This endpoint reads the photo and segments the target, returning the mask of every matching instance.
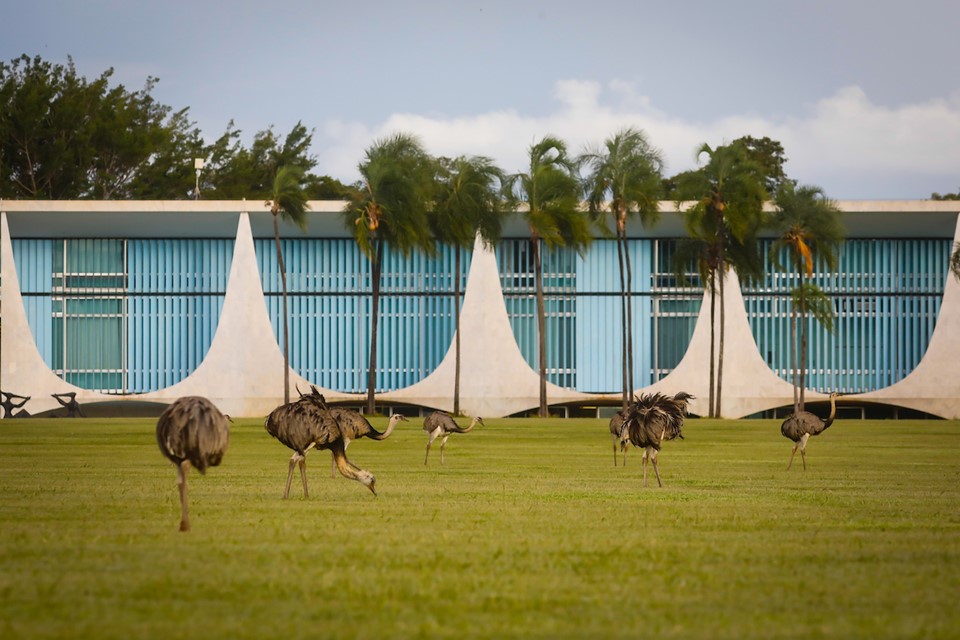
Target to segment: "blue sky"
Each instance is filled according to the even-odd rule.
[[[272,126],[283,135],[300,121],[313,131],[317,171],[351,182],[365,150],[375,139],[401,130],[418,135],[431,154],[488,154],[509,172],[523,170],[528,146],[547,133],[564,138],[574,152],[599,142],[624,126],[640,127],[665,155],[668,175],[697,166],[694,151],[703,141],[715,146],[744,135],[773,137],[785,146],[788,176],[821,187],[834,199],[913,199],[960,189],[960,49],[956,37],[960,6],[955,0],[820,0],[530,1],[238,1],[0,0],[5,27],[0,43],[0,59],[8,61],[24,53],[60,63],[71,55],[79,71],[91,79],[112,66],[115,81],[138,90],[149,75],[160,79],[153,96],[173,108],[189,107],[191,117],[209,140],[218,137],[231,121],[248,136]]]

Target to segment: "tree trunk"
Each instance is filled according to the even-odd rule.
[[[791,356],[790,360],[791,374],[790,378],[793,385],[794,405],[794,414],[800,412],[799,397],[799,385],[798,354],[797,313],[796,305],[791,305]]]
[[[274,235],[278,261],[278,267],[281,279],[282,295],[282,315],[283,365],[284,369],[283,374],[284,404],[290,403],[289,382],[289,351],[287,297],[287,289],[285,268],[279,236],[278,214],[274,214],[273,219]]]
[[[619,266],[620,284],[621,290],[620,294],[621,308],[621,343],[622,351],[621,356],[622,372],[622,409],[626,411],[630,398],[631,389],[629,384],[628,369],[628,323],[626,289],[625,278],[625,267],[624,248],[621,243],[619,225],[618,223],[617,238],[617,243]]]
[[[800,363],[799,364],[799,408],[801,412],[805,410],[806,363],[807,335],[806,307],[805,302],[804,279],[803,270],[801,270],[800,277],[800,299],[799,326],[800,347],[799,352]]]
[[[623,249],[627,275],[625,291],[627,331],[627,373],[629,393],[631,397],[635,390],[634,381],[634,366],[632,332],[633,327],[632,320],[632,269],[629,250],[627,242],[626,231],[624,226],[623,237]]]
[[[710,348],[708,417],[712,418],[716,417],[715,408],[715,353],[716,339],[715,335],[716,283],[716,270],[712,269],[710,275]]]
[[[718,348],[716,403],[715,417],[720,418],[722,415],[722,386],[725,330],[725,285],[726,263],[722,261],[719,277],[720,295],[720,326]]]
[[[375,393],[376,371],[377,342],[379,313],[380,280],[383,251],[383,242],[379,239],[375,239],[375,254],[371,269],[371,287],[372,291],[371,310],[370,349],[369,355],[367,389],[367,413],[372,415],[375,411]]]
[[[454,415],[459,415],[461,360],[460,311],[460,284],[461,262],[461,250],[459,246],[455,246],[455,263],[454,296],[455,334],[455,373],[454,388],[453,411]]]
[[[539,399],[539,417],[548,417],[548,410],[546,386],[546,343],[545,310],[542,273],[541,242],[538,235],[534,233],[531,238],[531,242],[534,255],[538,338]]]

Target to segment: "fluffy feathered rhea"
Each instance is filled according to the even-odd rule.
[[[188,396],[177,399],[165,409],[158,419],[156,430],[157,441],[162,454],[176,465],[182,512],[180,531],[190,531],[188,516],[186,470],[191,465],[203,475],[207,468],[220,464],[229,446],[229,418],[220,412],[214,404],[206,398],[197,396]]]
[[[657,457],[663,442],[683,437],[682,428],[684,421],[688,414],[688,405],[693,396],[685,392],[680,392],[671,397],[658,392],[638,396],[628,407],[626,412],[624,437],[633,445],[644,450],[642,459],[644,474],[644,485],[647,485],[647,461],[652,462],[659,486],[663,487],[658,468]]]

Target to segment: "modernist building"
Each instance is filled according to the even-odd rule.
[[[283,400],[281,296],[271,216],[259,201],[0,201],[0,389],[33,398],[25,408],[35,414],[60,407],[50,394],[75,392],[80,403],[168,402],[181,395],[205,395],[234,416],[263,416]],[[960,285],[949,275],[948,260],[958,233],[959,202],[905,201],[841,201],[848,236],[836,272],[815,272],[814,281],[829,295],[837,315],[832,333],[811,320],[807,383],[808,402],[838,389],[846,406],[868,414],[919,413],[960,419]],[[440,247],[435,255],[387,253],[384,261],[376,386],[378,402],[383,408],[453,408],[454,284],[461,284],[461,411],[491,417],[527,412],[538,406],[537,346],[533,272],[526,227],[515,217],[498,246],[463,252],[463,273],[455,274],[453,249]],[[365,395],[369,349],[370,268],[346,231],[338,202],[311,202],[308,229],[281,225],[288,284],[291,385],[316,385],[332,401],[359,404]],[[557,249],[546,253],[548,400],[557,411],[593,412],[619,403],[621,386],[619,274],[615,241],[598,237],[585,254]],[[630,227],[633,280],[634,380],[637,391],[693,392],[693,412],[706,414],[710,330],[709,299],[700,288],[677,287],[669,257],[684,229],[674,203],[663,203],[661,223],[652,228]],[[732,273],[726,283],[726,335],[722,414],[728,418],[771,413],[793,405],[789,295],[795,276],[770,268],[762,281],[742,286]]]

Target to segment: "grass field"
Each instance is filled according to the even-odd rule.
[[[222,466],[189,477],[192,532],[178,533],[179,510],[174,467],[158,452],[152,419],[28,420],[0,421],[0,638],[297,638],[612,638],[616,637],[791,638],[960,638],[960,423],[938,421],[841,421],[808,445],[808,469],[785,469],[790,447],[774,421],[687,421],[685,440],[666,443],[660,458],[665,488],[642,487],[639,454],[631,449],[626,467],[614,467],[605,420],[492,419],[469,434],[451,437],[442,468],[436,443],[428,466],[422,465],[426,437],[417,420],[402,424],[386,442],[355,441],[349,458],[377,475],[378,498],[356,482],[332,478],[328,452],[309,454],[310,499],[301,499],[296,477],[289,501],[281,500],[290,451],[268,436],[258,420],[238,420],[232,427],[230,448]]]

